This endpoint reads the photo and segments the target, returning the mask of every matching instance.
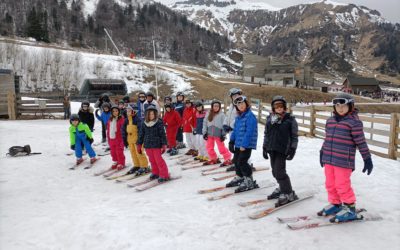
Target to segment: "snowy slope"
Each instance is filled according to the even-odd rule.
[[[94,177],[91,173],[110,166],[110,156],[104,156],[93,170],[78,169],[73,171],[67,169],[74,163],[74,157],[64,155],[69,152],[68,131],[68,121],[52,120],[34,120],[30,121],[0,121],[0,153],[0,249],[26,250],[35,249],[191,249],[377,249],[396,249],[400,244],[400,202],[398,198],[400,191],[400,162],[373,156],[375,167],[370,177],[362,173],[362,159],[357,154],[357,169],[353,174],[352,181],[358,200],[358,206],[367,208],[370,212],[381,212],[384,221],[351,224],[301,231],[291,231],[276,221],[276,217],[314,213],[327,203],[323,171],[319,166],[318,152],[323,140],[301,137],[297,154],[287,167],[296,192],[312,189],[318,191],[316,197],[283,210],[265,218],[255,221],[248,219],[247,214],[255,208],[240,208],[236,202],[265,197],[273,188],[258,190],[222,200],[211,202],[206,200],[207,195],[198,195],[196,190],[225,184],[200,175],[200,170],[181,171],[174,160],[166,160],[173,174],[182,174],[183,178],[141,193],[100,177]],[[41,151],[43,155],[21,158],[6,158],[4,155],[9,146],[30,144],[33,151]],[[263,126],[259,126],[258,150],[253,152],[252,160],[256,166],[269,166],[269,162],[262,159],[261,148]],[[256,180],[273,180],[270,171],[255,173]],[[100,123],[95,124],[95,140],[99,140],[101,132]],[[130,156],[126,150],[127,161],[130,162]],[[75,103],[72,112],[78,111]]]

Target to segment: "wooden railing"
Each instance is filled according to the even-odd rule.
[[[387,158],[394,159],[400,158],[400,141],[399,137],[400,133],[400,128],[399,123],[400,117],[400,113],[393,113],[389,115],[369,114],[360,113],[359,116],[364,125],[364,131],[366,135],[366,140],[368,144],[380,149],[379,151],[370,149],[371,153]],[[303,107],[292,106],[288,105],[288,109],[296,118],[299,128],[299,135],[323,138],[325,137],[325,127],[326,121],[332,114],[332,106],[318,106],[314,105]],[[256,114],[260,123],[265,124],[267,117],[272,110],[269,104],[262,103],[256,99],[252,99],[252,110],[254,114]],[[373,104],[362,104],[365,105],[375,105]],[[386,150],[386,153],[381,152]]]

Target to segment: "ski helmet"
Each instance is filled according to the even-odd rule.
[[[199,107],[203,106],[203,103],[200,101],[196,101],[195,103],[195,107]]]
[[[222,102],[216,99],[213,99],[211,103],[211,108],[214,104],[218,103],[221,108]]]
[[[70,119],[70,123],[72,123],[72,121],[77,121],[75,120],[80,121],[80,118],[78,114],[71,114]]]
[[[168,101],[172,102],[172,100],[171,96],[165,96],[164,98],[164,102],[166,102],[166,100],[170,100]]]
[[[90,106],[90,102],[86,100],[87,101],[83,101],[81,104],[81,107],[82,109],[84,105],[85,106],[89,107]]]
[[[109,98],[108,94],[104,93],[105,94],[102,94],[101,98],[103,102],[110,102],[110,98]]]
[[[279,102],[283,103],[285,111],[287,108],[287,103],[284,97],[279,95],[275,96],[274,96],[271,103],[271,107],[273,112],[275,112],[274,104],[277,102]]]
[[[186,96],[182,93],[184,92],[177,92],[176,97],[181,96],[185,97]]]
[[[126,108],[126,110],[132,110],[133,112],[137,112],[138,110],[137,104],[133,103],[135,104],[129,104]]]
[[[111,107],[110,103],[106,102],[104,102],[101,107],[103,110],[106,108],[110,109]]]
[[[239,88],[231,88],[229,91],[229,96],[232,97],[234,95],[239,94],[237,95],[242,95],[242,90]]]
[[[169,103],[170,104],[165,104],[164,107],[165,109],[168,108],[174,109],[174,106],[173,105]]]
[[[152,92],[148,91],[146,94],[146,97],[151,96],[154,100],[154,94]]]
[[[152,110],[156,112],[157,114],[158,112],[158,111],[156,107],[157,106],[151,105],[150,105],[146,108],[145,112],[147,113],[147,112]]]
[[[354,109],[354,102],[355,104],[354,98],[353,96],[347,93],[340,93],[335,96],[335,97],[332,101],[334,108],[336,112],[336,107],[335,109],[336,104],[347,104],[349,108],[349,112],[353,111]]]
[[[130,101],[130,96],[124,96],[122,100],[123,100],[124,103],[129,103]]]

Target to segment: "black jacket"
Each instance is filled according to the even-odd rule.
[[[288,154],[289,149],[292,148],[296,149],[298,142],[298,125],[294,117],[290,113],[286,113],[283,118],[273,124],[272,125],[273,115],[268,115],[264,133],[264,141],[263,146],[268,152],[275,151],[279,152],[283,154]]]
[[[95,121],[93,112],[93,108],[91,107],[89,107],[87,112],[82,111],[82,109],[79,110],[78,115],[80,119],[81,122],[87,124],[92,132],[93,130]]]
[[[159,118],[153,126],[149,126],[144,122],[143,122],[139,133],[138,144],[143,144],[144,149],[145,148],[160,148],[164,145],[167,145],[166,135],[163,123],[164,122],[160,119]]]

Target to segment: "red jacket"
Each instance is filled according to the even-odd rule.
[[[195,108],[191,107],[189,108],[185,108],[183,114],[183,122],[182,120],[183,126],[183,132],[187,133],[191,133],[194,131],[192,130],[196,128],[196,112]]]
[[[123,117],[122,116],[118,118],[116,126],[117,126],[116,131],[116,138],[113,140],[121,140],[123,143],[122,128],[123,130],[124,121],[125,121]],[[107,139],[110,140],[110,126],[111,120],[108,120],[107,125],[107,131],[106,129],[107,135]]]
[[[164,125],[167,126],[167,130],[175,128],[179,128],[181,125],[182,121],[180,116],[178,112],[174,110],[169,111],[171,112],[165,112],[163,119]]]

